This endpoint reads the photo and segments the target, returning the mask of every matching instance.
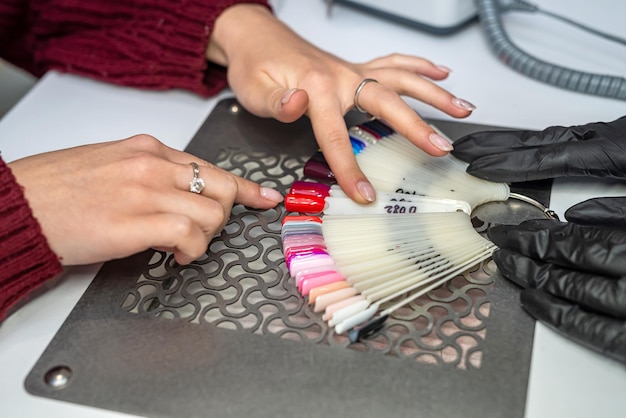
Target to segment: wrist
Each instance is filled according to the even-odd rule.
[[[206,57],[209,61],[222,66],[228,66],[230,52],[239,45],[243,44],[247,37],[254,36],[254,32],[266,27],[270,24],[276,23],[277,21],[271,12],[266,6],[259,4],[246,3],[231,6],[224,10],[216,20],[206,51]]]

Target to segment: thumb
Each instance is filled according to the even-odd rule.
[[[293,122],[303,116],[309,104],[309,96],[305,90],[292,86],[286,81],[282,82],[272,77],[268,74],[262,74],[252,75],[249,68],[231,65],[229,68],[228,77],[229,84],[237,99],[246,110],[257,116],[265,118],[271,117],[281,122],[288,123]]]
[[[293,89],[283,90],[282,95],[275,95],[279,97],[278,103],[272,103],[271,107],[273,110],[271,116],[277,120],[286,123],[294,122],[305,114],[309,103],[309,96],[305,90],[296,88],[291,88]]]

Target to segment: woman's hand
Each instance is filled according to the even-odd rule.
[[[439,135],[402,99],[401,95],[413,97],[431,105],[454,117],[460,118],[467,117],[475,107],[468,102],[457,98],[431,81],[446,79],[449,70],[418,57],[394,54],[361,64],[349,63],[319,49],[300,37],[277,19],[264,6],[244,4],[228,7],[217,20],[207,52],[207,59],[228,67],[229,84],[244,107],[258,116],[271,117],[283,122],[291,122],[306,114],[310,118],[317,141],[339,184],[353,200],[364,203],[375,200],[375,191],[360,169],[353,154],[343,116],[354,107],[355,91],[364,78],[376,79],[379,83],[367,83],[358,96],[359,106],[371,114],[385,120],[398,132],[429,154],[439,156],[447,154],[453,147],[446,139]]]
[[[203,254],[213,236],[223,228],[229,217],[233,203],[239,203],[261,209],[273,208],[283,197],[277,192],[231,174],[189,154],[169,148],[149,135],[139,135],[125,140],[84,146],[32,156],[8,164],[24,192],[34,215],[39,222],[51,248],[65,265],[87,264],[125,257],[149,248],[157,248],[173,252],[177,261],[182,264],[189,263]],[[190,192],[190,185],[194,172],[191,162],[199,164],[199,176],[207,184],[200,194]]]

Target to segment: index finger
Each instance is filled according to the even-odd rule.
[[[365,203],[373,202],[376,198],[376,192],[360,168],[355,157],[344,118],[339,106],[334,106],[330,104],[319,104],[315,106],[310,106],[308,112],[316,139],[320,148],[338,183],[346,194],[356,202]]]
[[[283,200],[283,196],[276,190],[271,188],[262,186],[255,182],[243,178],[228,172],[225,173],[233,177],[237,185],[237,193],[235,198],[235,202],[247,206],[259,209],[269,209],[274,207]]]
[[[284,199],[278,191],[267,187],[263,187],[257,183],[238,176],[184,151],[179,151],[165,146],[160,151],[164,157],[171,161],[187,166],[194,161],[199,166],[203,175],[209,175],[215,181],[219,181],[219,185],[212,184],[219,189],[225,189],[220,193],[214,189],[218,196],[228,194],[228,190],[234,183],[235,189],[234,202],[259,209],[268,209],[274,207]],[[181,189],[188,188],[187,183],[181,179]],[[201,192],[203,195],[211,197],[209,190]],[[191,174],[187,178],[192,179]],[[187,170],[191,173],[191,168]]]

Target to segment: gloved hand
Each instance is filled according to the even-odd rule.
[[[471,134],[454,141],[453,155],[462,160],[470,163],[467,172],[478,177],[497,182],[522,182],[550,178],[573,176],[583,176],[616,178],[621,179],[626,178],[626,116],[605,124],[601,122],[569,127],[554,126],[541,131],[516,130],[510,131],[490,131]]]
[[[515,226],[495,226],[489,230],[488,236],[500,249],[494,253],[493,258],[503,276],[524,288],[521,294],[521,301],[525,310],[534,317],[568,338],[616,360],[626,364],[626,210],[626,197],[592,199],[574,206],[564,213],[568,223],[545,219],[527,221]]]

